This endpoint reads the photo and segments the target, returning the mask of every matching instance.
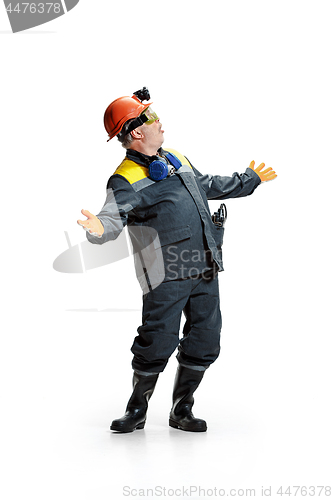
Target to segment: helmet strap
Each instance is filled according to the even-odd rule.
[[[123,128],[121,132],[118,135],[119,138],[123,137],[128,134],[132,131],[138,127],[142,125],[147,121],[148,121],[148,117],[145,115],[140,116],[134,119],[129,124],[127,128],[125,123]]]

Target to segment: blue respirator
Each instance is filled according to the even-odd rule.
[[[163,180],[165,178],[173,171],[173,166],[176,171],[183,165],[178,158],[172,153],[166,151],[165,155],[171,164],[170,166],[163,158],[155,160],[149,165],[149,176],[152,180],[157,181]]]

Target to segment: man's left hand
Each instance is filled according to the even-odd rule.
[[[274,179],[278,176],[277,175],[274,170],[270,167],[264,170],[265,171],[261,170],[265,167],[265,163],[261,163],[257,168],[254,168],[255,161],[252,161],[249,166],[260,178],[262,182],[266,182]]]

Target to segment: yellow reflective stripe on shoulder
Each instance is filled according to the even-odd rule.
[[[132,184],[149,176],[149,172],[147,167],[142,166],[126,158],[125,158],[116,170],[113,175],[120,175],[124,177],[130,184]]]
[[[126,157],[125,158],[116,170],[113,175],[120,175],[126,179],[131,185],[145,178],[149,177],[149,169],[134,162]],[[164,151],[172,153],[180,160],[183,166],[186,165],[192,169],[192,167],[188,160],[181,154],[177,151],[169,148]]]
[[[163,149],[167,152],[173,153],[177,158],[181,161],[182,165],[186,165],[192,168],[192,167],[188,160],[181,154],[177,151],[173,149],[169,148],[165,149]]]

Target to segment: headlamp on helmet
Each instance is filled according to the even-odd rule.
[[[133,95],[137,97],[141,102],[145,101],[149,101],[150,99],[150,94],[147,88],[148,87],[143,87],[143,88],[133,93]]]

